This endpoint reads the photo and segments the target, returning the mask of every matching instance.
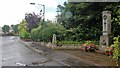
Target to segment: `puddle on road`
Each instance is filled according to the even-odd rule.
[[[2,61],[6,61],[8,59],[2,59]]]
[[[18,62],[14,64],[17,64],[15,65],[24,66],[29,66],[27,64],[19,63]]]

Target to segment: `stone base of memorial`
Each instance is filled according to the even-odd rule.
[[[103,42],[104,39],[106,44],[105,47],[111,45],[112,43],[112,41],[113,37],[109,35],[104,35],[100,36],[100,45],[101,45],[104,47],[103,43],[102,45]]]

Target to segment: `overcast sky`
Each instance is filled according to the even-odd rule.
[[[6,25],[17,24],[23,19],[24,19],[26,11],[27,12],[32,12],[39,13],[40,9],[41,11],[43,7],[38,5],[30,5],[30,3],[43,4],[44,4],[46,8],[45,17],[47,19],[53,20],[52,19],[56,17],[54,16],[58,13],[56,13],[56,9],[58,4],[63,5],[64,2],[68,0],[1,0],[0,3],[0,10],[1,8],[0,13],[0,26],[2,26],[6,24]]]

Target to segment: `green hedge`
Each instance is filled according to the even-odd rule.
[[[92,44],[99,45],[99,41],[80,41],[82,42],[74,41],[58,41],[57,44]]]

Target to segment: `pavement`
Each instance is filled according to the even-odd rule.
[[[34,51],[38,53],[49,57],[55,60],[56,61],[60,62],[60,63],[65,65],[68,66],[116,66],[115,60],[114,62],[111,58],[112,57],[109,57],[105,55],[94,53],[81,51],[79,50],[54,50],[47,48],[43,46],[38,43],[26,42],[19,39],[20,42],[24,44],[25,44],[25,46]]]

